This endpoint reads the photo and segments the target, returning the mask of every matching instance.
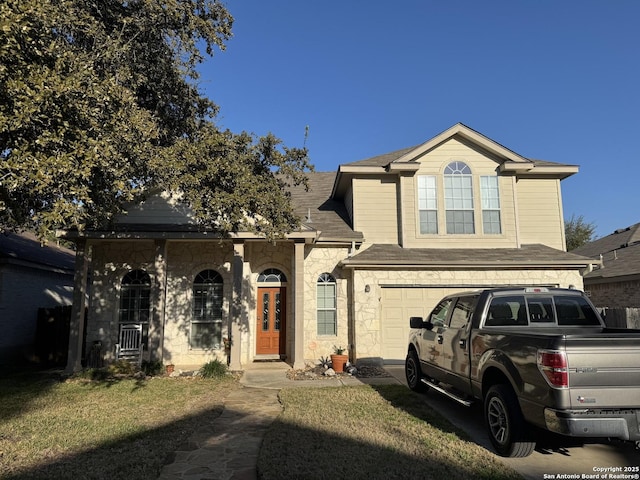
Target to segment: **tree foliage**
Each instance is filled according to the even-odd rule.
[[[565,222],[565,234],[567,251],[570,251],[582,246],[594,240],[594,234],[596,229],[596,225],[593,222],[589,223],[585,221],[583,216],[581,215],[577,217],[572,214],[571,218]]]
[[[273,135],[262,138],[220,130],[214,123],[217,106],[198,92],[196,65],[230,39],[233,18],[219,0],[5,0],[0,6],[0,228],[32,228],[44,236],[57,228],[100,228],[106,226],[125,205],[156,189],[178,189],[195,212],[200,224],[227,232],[246,228],[270,236],[282,234],[297,225],[284,185],[305,181],[304,172],[309,166],[306,149],[286,148]]]

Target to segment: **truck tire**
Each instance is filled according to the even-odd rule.
[[[418,392],[424,392],[429,388],[421,381],[422,375],[419,358],[415,350],[410,350],[405,361],[405,374],[408,386],[412,390]]]
[[[525,422],[516,396],[510,385],[499,384],[491,387],[486,394],[484,402],[484,414],[490,440],[499,455],[506,457],[525,457],[530,455],[535,448],[535,442],[532,438],[531,430]]]

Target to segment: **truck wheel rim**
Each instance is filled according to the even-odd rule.
[[[494,397],[489,402],[487,414],[489,427],[493,438],[500,444],[505,444],[507,440],[509,427],[507,411],[503,403],[498,399]]]
[[[407,375],[408,381],[410,385],[414,385],[417,383],[416,378],[417,378],[416,367],[413,361],[410,359],[407,363]]]

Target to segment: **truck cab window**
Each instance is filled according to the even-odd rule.
[[[462,328],[468,323],[475,308],[478,297],[476,296],[472,296],[470,297],[463,297],[459,298],[452,313],[449,328]]]
[[[436,306],[429,317],[429,321],[436,327],[441,327],[445,324],[452,301],[452,299],[445,299]]]

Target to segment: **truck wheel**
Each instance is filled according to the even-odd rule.
[[[405,361],[405,372],[407,383],[410,389],[417,392],[423,392],[429,388],[421,381],[422,375],[419,358],[415,350],[411,350],[408,354]]]
[[[510,457],[525,457],[531,454],[535,448],[535,443],[532,439],[531,432],[522,415],[515,393],[509,385],[499,384],[491,387],[487,393],[484,402],[484,413],[490,439],[495,449],[501,456]]]

